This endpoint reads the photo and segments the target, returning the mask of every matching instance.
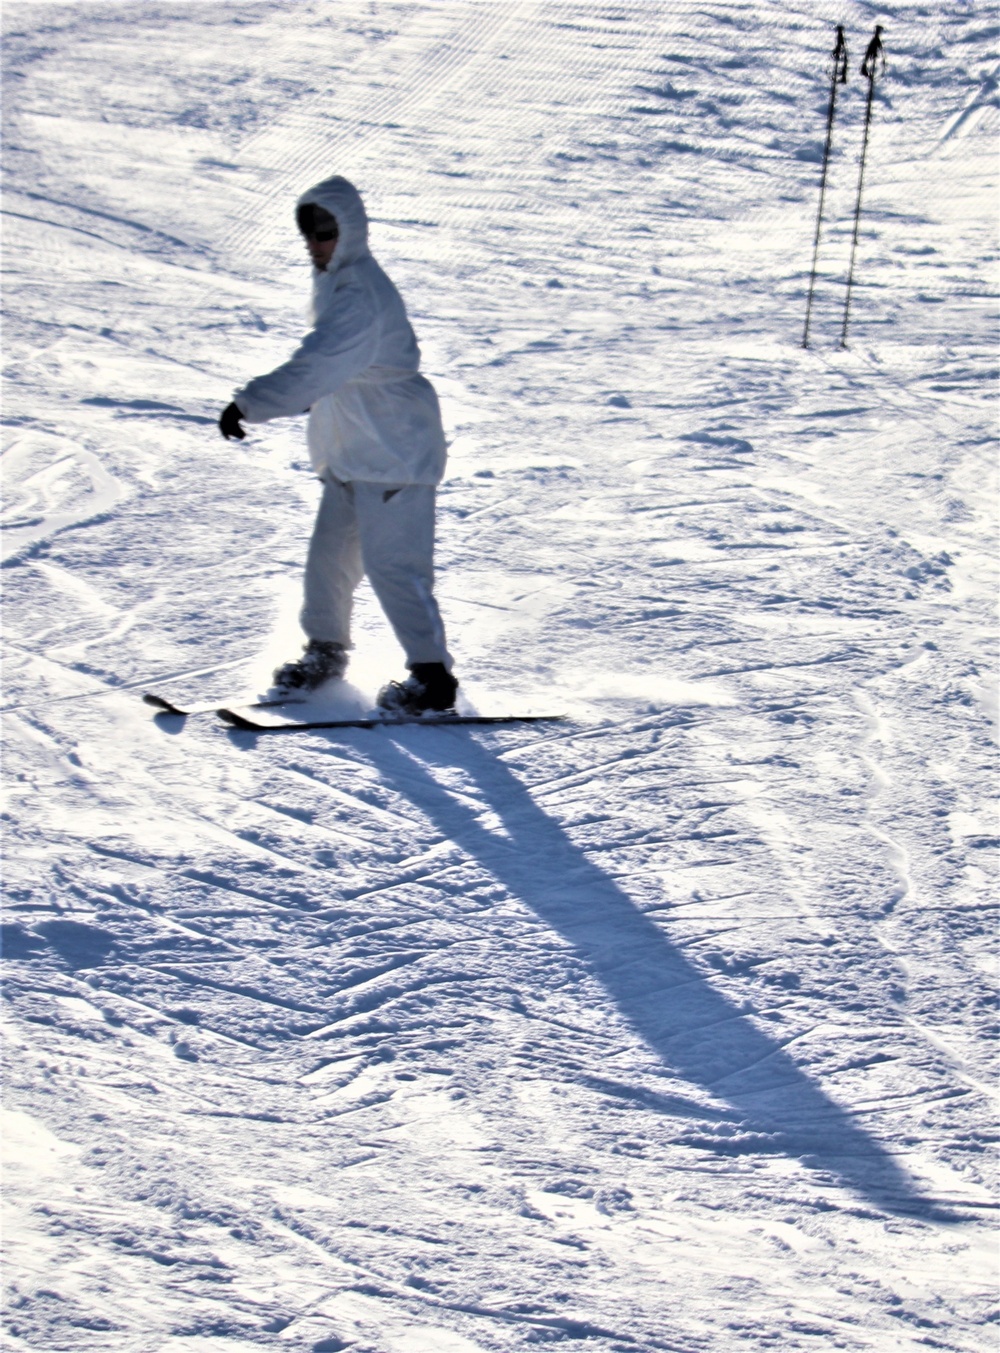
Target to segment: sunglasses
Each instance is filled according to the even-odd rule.
[[[339,231],[336,219],[322,207],[311,203],[298,206],[296,213],[296,221],[300,232],[305,238],[324,243],[338,239]]]

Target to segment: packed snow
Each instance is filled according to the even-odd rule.
[[[341,0],[8,4],[5,8],[6,501],[5,1346],[48,1353],[509,1353],[550,1344],[613,1353],[994,1348],[996,1335],[992,918],[996,873],[996,329],[997,27],[987,4],[692,0]],[[236,387],[284,359],[305,328],[310,266],[294,228],[294,196],[330,172],[357,183],[371,212],[373,252],[403,292],[446,417],[451,461],[439,498],[438,591],[465,699],[482,712],[541,709],[567,716],[555,724],[254,734],[229,730],[212,715],[155,716],[142,692],[208,704],[252,697],[301,643],[295,612],[317,492],[299,420],[278,421],[227,444],[214,424]],[[839,97],[809,350],[801,347],[836,20],[850,44],[850,78]],[[858,67],[875,22],[883,25],[848,344],[839,346],[866,92]],[[370,593],[362,592],[351,697],[362,706],[403,661]]]

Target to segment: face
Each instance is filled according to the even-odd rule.
[[[307,250],[314,266],[319,270],[325,270],[332,258],[337,244],[337,235],[330,239],[319,240],[313,235],[306,235],[304,238]]]

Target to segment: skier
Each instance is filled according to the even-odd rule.
[[[280,694],[313,689],[345,673],[351,642],[350,625],[354,592],[366,574],[405,654],[409,678],[384,686],[377,699],[381,708],[406,715],[453,709],[457,685],[433,588],[435,489],[444,472],[446,450],[437,396],[431,383],[418,372],[420,352],[399,293],[368,250],[368,220],[360,194],[350,182],[335,175],[310,188],[297,201],[296,220],[313,264],[313,328],[286,362],[245,385],[223,412],[218,423],[224,438],[244,439],[243,421],[254,423],[309,413],[307,446],[324,489],[307,557],[301,624],[308,640],[301,657],[275,670],[274,683]]]

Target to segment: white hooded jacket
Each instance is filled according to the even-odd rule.
[[[346,179],[331,176],[302,195],[298,204],[317,203],[336,218],[340,236],[326,271],[315,270],[313,297],[314,327],[287,361],[266,375],[253,379],[233,399],[250,424],[309,412],[308,442],[312,463],[318,474],[329,471],[342,482],[360,480],[391,484],[438,484],[444,472],[446,449],[437,396],[430,382],[419,374],[420,351],[399,293],[369,252],[367,216],[359,193]]]

